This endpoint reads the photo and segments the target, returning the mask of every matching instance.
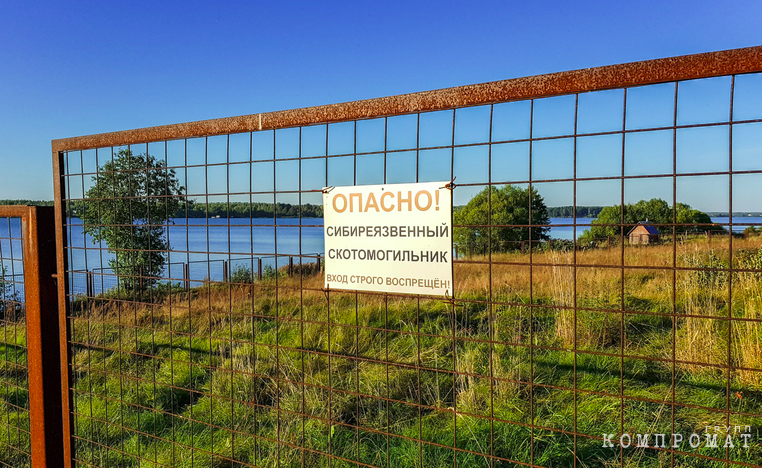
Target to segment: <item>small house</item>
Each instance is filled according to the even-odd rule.
[[[660,236],[658,230],[652,225],[645,222],[641,222],[628,233],[629,243],[632,244],[649,244],[658,242]]]

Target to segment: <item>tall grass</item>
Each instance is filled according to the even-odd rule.
[[[563,431],[596,435],[620,432],[620,416],[636,430],[672,430],[669,404],[652,402],[672,398],[672,346],[679,361],[674,391],[678,401],[701,407],[725,409],[727,377],[709,364],[726,364],[729,345],[734,365],[743,368],[732,376],[731,391],[743,391],[743,412],[762,414],[762,383],[754,369],[762,369],[760,331],[762,280],[755,264],[759,243],[739,241],[747,253],[733,259],[755,270],[730,277],[722,268],[730,261],[730,252],[718,245],[655,246],[577,251],[577,269],[573,252],[534,252],[530,269],[527,254],[493,254],[493,260],[522,262],[526,265],[456,264],[456,297],[469,300],[454,306],[438,300],[342,293],[299,290],[299,285],[320,289],[323,279],[312,271],[294,279],[277,273],[261,282],[226,285],[212,283],[166,297],[154,304],[125,303],[114,297],[82,305],[71,320],[77,459],[99,466],[235,466],[234,460],[258,466],[329,466],[327,453],[374,466],[490,466],[489,454],[539,466],[574,466],[574,452],[579,466],[661,466],[665,458],[652,451],[632,452],[623,463],[618,452],[601,448],[599,439],[578,437],[576,442]],[[674,414],[676,431],[692,431],[725,416],[677,405]],[[756,464],[762,457],[760,444],[745,452],[733,452],[739,460]],[[678,264],[694,270],[678,271],[674,292],[670,267],[674,253]],[[709,462],[685,458],[684,466],[716,466]],[[647,401],[625,399],[622,407],[620,387],[628,397],[643,396]],[[728,344],[727,315],[734,316]],[[334,458],[331,466],[356,466]],[[619,352],[644,359],[619,359]],[[676,317],[671,316],[673,293],[676,298]],[[627,266],[645,267],[620,270],[623,256]],[[727,304],[732,284],[733,308]],[[12,460],[0,450],[1,462]],[[585,310],[572,311],[575,302]],[[5,372],[5,379],[21,378]]]
[[[565,307],[573,307],[575,297],[574,269],[568,266],[560,266],[557,264],[566,263],[562,258],[562,254],[555,252],[551,252],[548,256],[548,260],[555,265],[551,267],[552,294],[553,304]],[[574,309],[560,308],[555,321],[555,326],[556,332],[565,347],[570,348],[574,347],[577,334]]]
[[[734,286],[735,304],[739,304],[737,317],[745,320],[734,321],[732,325],[732,353],[736,365],[741,368],[737,372],[738,379],[744,384],[757,388],[762,388],[762,372],[756,372],[749,369],[762,369],[762,273],[755,271],[738,273],[734,277],[735,288]],[[739,258],[740,267],[751,270],[762,270],[762,249],[755,252],[749,252]]]
[[[712,249],[701,249],[696,245],[693,250],[681,256],[682,263],[688,267],[698,269],[680,273],[680,281],[676,283],[677,295],[680,299],[680,312],[688,316],[679,320],[675,346],[677,360],[686,361],[678,366],[692,372],[714,372],[719,373],[719,369],[704,366],[701,364],[727,364],[727,333],[723,333],[726,324],[715,319],[727,310],[728,288],[729,273],[722,271],[728,267],[715,253]]]

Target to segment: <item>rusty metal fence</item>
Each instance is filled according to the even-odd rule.
[[[24,319],[23,278],[23,249],[21,243],[21,219],[17,217],[5,217],[0,219],[0,312],[2,327],[2,411],[4,416],[0,422],[2,426],[0,438],[4,448],[0,463],[4,466],[31,466],[31,443],[28,413],[29,409],[29,394],[26,337],[27,327]]]
[[[59,343],[58,305],[55,292],[54,275],[56,270],[55,261],[54,217],[52,207],[0,206],[0,362],[0,466],[19,467],[34,467],[57,466],[63,463],[62,410],[61,366]]]
[[[762,169],[762,47],[553,74],[352,103],[160,127],[54,141],[60,302],[65,320],[64,435],[71,466],[313,467],[696,466],[762,466]],[[322,187],[454,180],[454,295],[449,299],[322,289]],[[642,223],[654,232],[647,245],[634,245],[627,236]],[[204,266],[195,279],[176,264]],[[225,274],[213,273],[215,262],[226,262]]]

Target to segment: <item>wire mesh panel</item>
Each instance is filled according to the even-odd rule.
[[[762,414],[762,208],[759,204],[762,181],[762,74],[741,74],[508,101],[256,131],[63,151],[61,155],[66,239],[70,385],[76,466],[422,466],[760,466]],[[454,294],[443,298],[323,289],[322,187],[438,181],[453,181]]]
[[[24,272],[21,217],[0,217],[0,386],[0,465],[12,467],[31,467],[31,448],[29,410],[29,372],[27,360],[27,331],[25,315],[24,284]]]

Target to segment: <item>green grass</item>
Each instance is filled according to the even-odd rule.
[[[28,385],[26,381],[27,372],[25,327],[23,323],[6,322],[6,326],[0,327],[0,462],[16,467],[23,467],[30,466],[30,456],[29,419],[28,415],[29,401]]]
[[[691,342],[689,318],[654,315],[671,312],[670,293],[662,293],[664,276],[639,271],[626,278],[625,309],[644,312],[621,314],[618,291],[589,288],[578,294],[578,305],[597,310],[572,312],[558,307],[565,293],[551,287],[553,271],[536,268],[533,301],[520,285],[508,285],[514,306],[467,303],[455,309],[440,300],[384,298],[333,292],[328,303],[323,293],[278,288],[276,301],[275,277],[254,286],[208,285],[193,291],[176,293],[153,305],[111,302],[83,305],[70,322],[73,344],[76,457],[83,465],[114,466],[233,467],[238,462],[264,467],[330,466],[339,466],[443,466],[490,467],[490,454],[519,462],[554,467],[576,466],[669,466],[670,455],[656,450],[629,448],[621,461],[619,449],[604,448],[597,438],[606,433],[672,433],[672,393],[677,403],[674,410],[675,432],[689,434],[723,421],[727,400],[727,375],[707,365],[676,365],[668,362]],[[731,416],[731,422],[762,429],[762,388],[749,376],[733,375],[730,382],[731,410],[753,416]],[[728,304],[706,287],[718,280],[699,273],[684,282],[692,287],[677,294],[678,313],[702,312],[713,316],[728,315]],[[6,383],[0,402],[0,453],[0,462],[23,466],[7,448],[14,440],[9,428],[25,415],[8,410],[7,401],[23,401],[27,396],[9,391],[23,376],[1,361],[0,374]],[[459,298],[484,299],[484,272],[463,270],[455,273],[468,287]],[[760,464],[762,451],[756,432],[750,449],[730,451],[732,460]],[[717,335],[702,338],[701,345],[728,350],[726,321],[711,324]],[[735,317],[748,316],[756,291],[737,291],[732,310]],[[19,335],[2,349],[6,361],[25,358]],[[710,467],[726,465],[698,458],[677,456],[675,466]],[[685,447],[686,452],[724,458],[724,449]],[[618,354],[623,349],[633,359],[599,354]],[[735,366],[749,358],[733,355]],[[320,285],[320,278],[308,277],[311,286]],[[497,459],[492,466],[514,466]],[[280,277],[280,287],[291,280]],[[548,307],[528,307],[531,302]],[[565,434],[575,431],[588,437]],[[671,386],[673,370],[677,385]]]

